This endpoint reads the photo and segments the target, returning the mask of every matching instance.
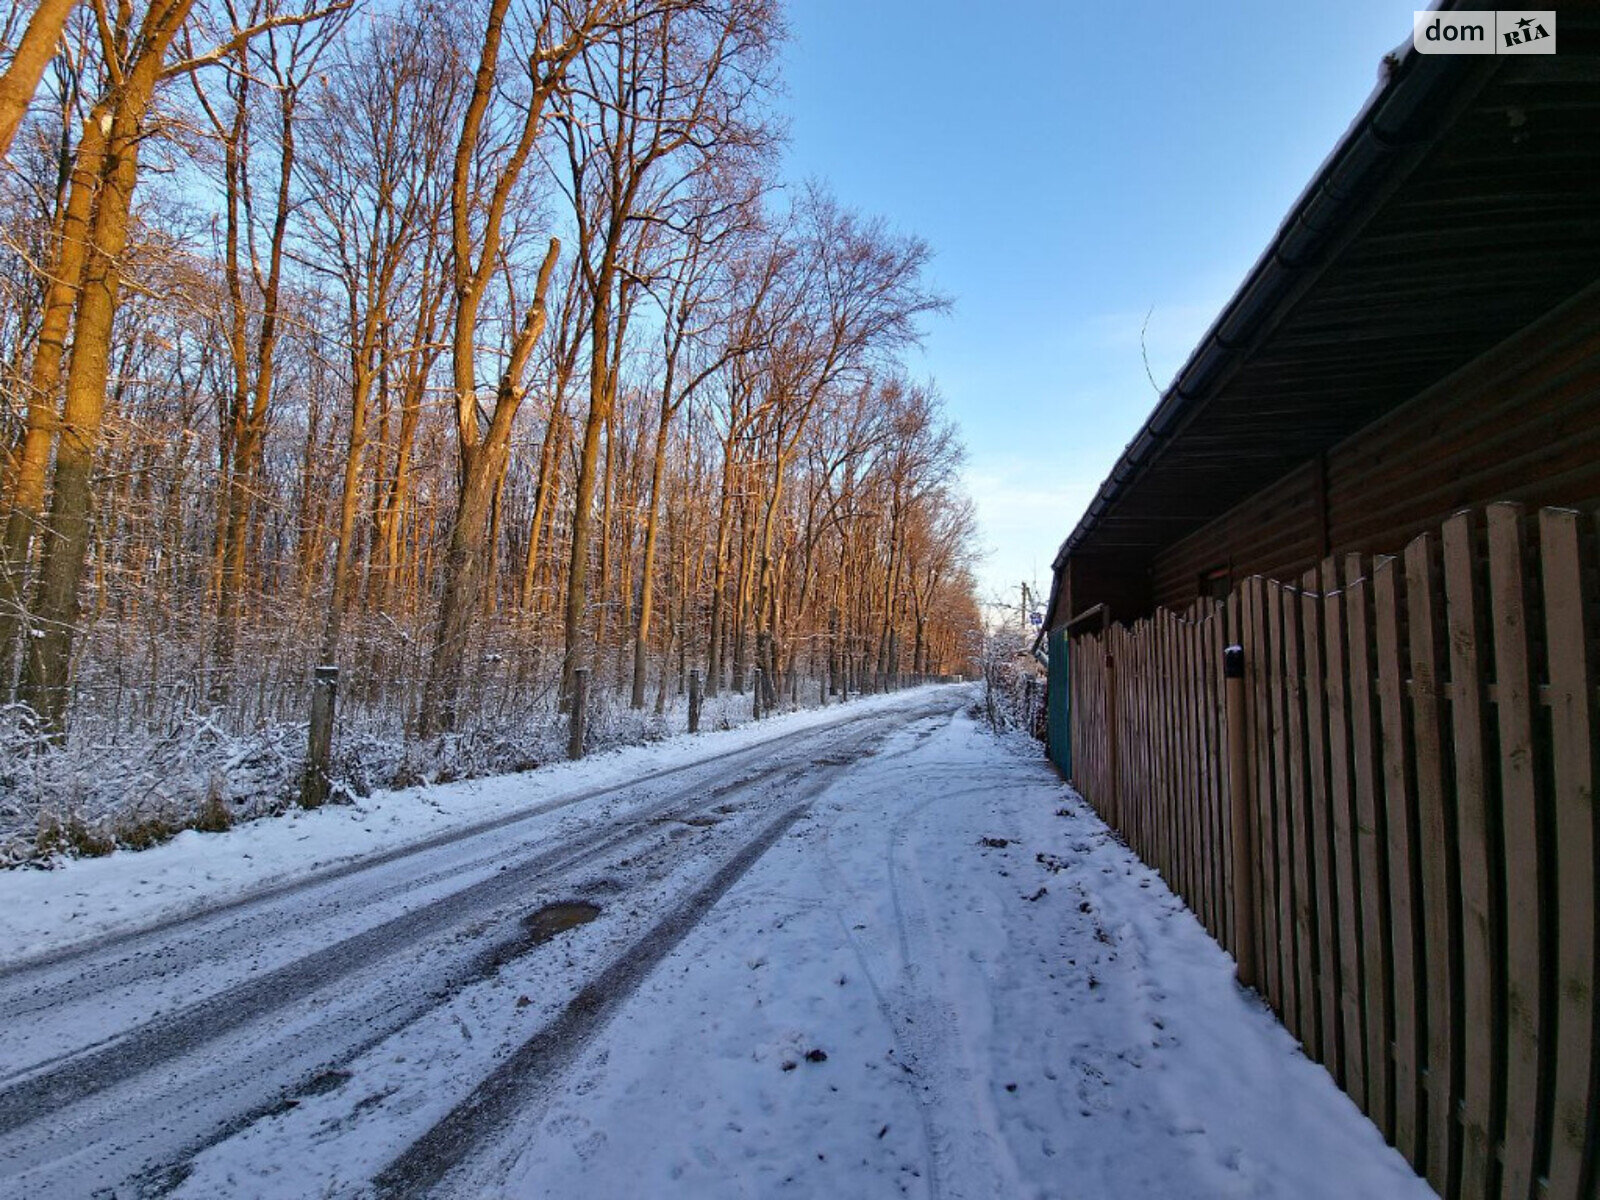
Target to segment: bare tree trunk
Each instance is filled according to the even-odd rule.
[[[671,420],[674,409],[671,399],[673,385],[674,365],[669,359],[665,370],[650,482],[640,585],[639,613],[634,642],[631,706],[636,709],[643,708],[649,637],[653,610],[653,580],[659,518],[659,503],[665,469],[666,451]]]
[[[75,0],[40,0],[4,74],[0,76],[0,159],[8,154],[18,128],[42,77],[45,67],[54,55],[67,21],[75,5]]]
[[[30,638],[19,694],[58,736],[65,732],[70,668],[79,612],[79,595],[90,537],[91,473],[100,435],[110,371],[111,342],[133,193],[136,183],[143,122],[167,47],[188,15],[192,0],[158,1],[146,15],[139,56],[127,71],[112,117],[77,303],[63,416],[35,608],[39,637]]]
[[[261,314],[255,349],[255,379],[249,379],[249,352],[245,343],[246,313],[240,260],[242,224],[248,162],[247,139],[248,73],[241,67],[235,119],[229,129],[211,113],[213,123],[224,139],[229,192],[226,273],[232,314],[230,346],[234,361],[235,385],[232,452],[225,504],[226,519],[222,539],[211,693],[214,698],[224,698],[230,688],[238,629],[242,612],[249,537],[267,418],[273,392],[280,316],[279,303],[295,155],[294,120],[297,88],[281,78],[278,90],[281,143],[274,219],[269,243],[267,276],[261,287]]]
[[[724,667],[722,653],[722,644],[726,619],[725,608],[732,515],[732,499],[734,471],[733,442],[731,437],[724,443],[724,465],[722,485],[720,492],[713,574],[708,650],[707,695],[714,698],[719,693]]]
[[[563,627],[564,649],[561,694],[564,700],[571,695],[572,673],[591,659],[583,653],[583,633],[588,601],[588,573],[601,435],[609,416],[611,374],[610,271],[602,270],[597,280],[590,322],[590,398],[582,445],[578,460]],[[608,249],[606,253],[614,264],[614,252]]]
[[[536,481],[533,513],[530,521],[527,547],[518,598],[519,607],[526,613],[532,609],[543,525],[557,486],[559,471],[558,455],[565,415],[565,388],[558,383],[553,400],[542,443]]]
[[[105,167],[106,135],[103,123],[113,115],[110,96],[98,102],[84,124],[73,167],[66,204],[54,242],[56,255],[50,267],[29,384],[27,426],[15,466],[9,512],[0,557],[0,698],[11,694],[11,667],[27,623],[24,601],[27,568],[35,534],[42,524],[51,451],[57,430],[61,370],[89,247],[93,208]]]
[[[455,727],[467,637],[476,604],[485,528],[493,487],[505,465],[513,424],[523,398],[522,378],[530,355],[547,322],[546,295],[560,249],[559,240],[551,239],[523,324],[512,339],[487,431],[481,430],[477,396],[478,316],[489,281],[499,268],[505,210],[541,130],[545,107],[602,17],[614,7],[614,0],[586,6],[558,44],[552,44],[554,8],[547,8],[534,38],[539,47],[529,58],[533,90],[522,111],[520,132],[492,182],[482,215],[475,220],[482,184],[475,181],[474,165],[484,133],[484,120],[496,91],[497,69],[509,0],[492,0],[471,95],[465,109],[453,166],[450,197],[452,258],[456,303],[452,343],[452,375],[460,472],[460,500],[452,527],[436,635],[417,727],[422,737]]]
[[[493,496],[506,465],[513,421],[521,396],[521,379],[529,357],[546,321],[545,294],[560,251],[560,241],[552,238],[537,281],[534,297],[501,378],[493,419],[481,442],[462,436],[460,497],[443,568],[444,583],[429,672],[418,722],[419,734],[425,737],[455,728],[468,639],[477,604],[484,553],[484,538]],[[475,389],[472,384],[475,367],[470,351],[464,355],[459,344],[456,361],[458,389],[464,385],[472,390],[458,393],[458,403],[470,422],[477,423]]]
[[[361,361],[365,348],[358,347],[354,353],[350,429],[342,480],[339,529],[333,573],[333,581],[321,647],[322,663],[336,665],[342,629],[343,615],[348,603],[356,519],[361,499],[361,480],[367,444],[366,428],[373,377],[370,361]]]

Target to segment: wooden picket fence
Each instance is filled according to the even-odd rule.
[[[1393,557],[1329,559],[1295,584],[1252,578],[1207,613],[1169,614],[1073,639],[1069,657],[1073,767],[1078,789],[1167,881],[1225,947],[1237,952],[1238,928],[1251,932],[1256,986],[1302,1044],[1444,1197],[1574,1200],[1597,1192],[1596,914],[1600,899],[1595,816],[1597,600],[1595,519],[1572,511],[1497,504],[1458,514]],[[1229,713],[1222,654],[1230,643],[1244,648],[1243,702]],[[1246,788],[1239,824],[1254,889],[1235,887],[1233,787]],[[1229,720],[1242,723],[1247,780],[1229,778]],[[1253,892],[1255,903],[1236,915],[1233,898]]]

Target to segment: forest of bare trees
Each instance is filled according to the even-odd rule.
[[[339,770],[357,786],[538,761],[581,668],[619,736],[648,736],[699,670],[709,697],[745,696],[758,680],[767,707],[890,688],[899,678],[972,670],[974,514],[957,481],[962,450],[934,389],[905,366],[924,319],[947,306],[926,277],[927,245],[839,202],[822,183],[782,185],[777,63],[783,13],[773,0],[87,0],[14,6],[0,33],[0,520],[0,804],[10,833],[42,814],[138,812],[176,828],[207,794],[260,805],[293,795],[315,665],[339,666]]]

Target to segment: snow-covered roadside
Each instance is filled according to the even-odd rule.
[[[615,787],[650,774],[874,712],[920,703],[937,688],[919,688],[793,713],[737,727],[596,754],[580,762],[553,764],[528,773],[377,792],[355,803],[259,819],[215,835],[189,831],[149,850],[70,860],[50,871],[26,868],[0,871],[0,967],[97,937],[247,895],[344,864],[596,789]]]
[[[472,1197],[737,1197],[752,1196],[1425,1198],[1433,1193],[1265,1009],[1235,985],[1231,962],[1176,899],[1051,772],[1027,739],[1000,741],[961,715],[949,723],[919,723],[845,777],[662,964],[539,1109],[526,1114],[453,1190]]]

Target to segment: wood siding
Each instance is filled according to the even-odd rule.
[[[1203,574],[1227,566],[1236,581],[1255,575],[1293,580],[1315,566],[1333,546],[1366,553],[1395,552],[1421,530],[1436,526],[1453,511],[1499,499],[1585,508],[1600,501],[1600,288],[1593,286],[1459,371],[1330,449],[1323,460],[1309,461],[1206,526],[1159,553],[1151,564],[1152,604],[1180,608],[1196,598]],[[1094,603],[1090,589],[1080,589],[1079,602]]]

